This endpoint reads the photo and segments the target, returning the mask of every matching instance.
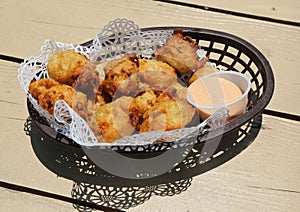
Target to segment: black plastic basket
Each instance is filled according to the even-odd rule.
[[[236,36],[223,32],[199,28],[177,27],[152,27],[150,28],[143,28],[142,31],[165,30],[182,29],[184,34],[193,38],[200,44],[201,48],[205,50],[206,54],[210,56],[210,61],[221,67],[222,69],[240,72],[246,74],[251,79],[252,87],[249,93],[248,99],[247,112],[239,117],[226,124],[223,133],[226,134],[238,128],[255,117],[263,111],[270,101],[274,91],[274,76],[270,64],[261,52],[250,43]],[[28,106],[29,112],[34,121],[36,121],[37,126],[53,139],[61,142],[63,139],[66,144],[77,146],[76,143],[54,131],[45,130],[43,120],[29,103]],[[172,142],[168,142],[168,143],[154,144],[138,147],[143,148],[144,152],[162,151],[172,146]],[[126,152],[137,152],[137,147],[128,146]],[[120,148],[117,147],[113,149],[120,152],[125,149],[124,147]],[[90,41],[83,44],[89,46],[93,43]]]

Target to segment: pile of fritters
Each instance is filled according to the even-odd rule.
[[[194,70],[202,67],[207,58],[203,61],[198,61],[196,52],[199,47],[191,38],[183,36],[181,31],[176,30],[173,37],[169,40],[165,46],[155,52],[156,59],[143,59],[134,54],[127,55],[109,62],[97,64],[91,63],[88,58],[72,50],[58,51],[50,57],[47,64],[47,68],[50,78],[32,81],[29,86],[29,90],[32,96],[37,99],[38,103],[51,114],[53,114],[54,105],[57,100],[64,99],[68,105],[72,107],[89,125],[100,142],[112,142],[120,138],[140,132],[159,131],[163,131],[172,130],[184,127],[190,123],[195,115],[196,111],[186,100],[186,92],[187,88],[179,82],[177,74],[188,73]]]

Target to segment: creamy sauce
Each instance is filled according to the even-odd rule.
[[[237,99],[241,96],[242,96],[242,92],[238,86],[237,86],[233,83],[225,79],[216,77],[210,77],[205,80],[205,82],[201,81],[202,80],[195,82],[192,87],[191,85],[190,91],[193,99],[196,104],[203,106],[214,106],[223,105],[231,102]]]
[[[220,77],[209,77],[202,80],[196,81],[190,85],[189,90],[189,94],[195,104],[199,106],[200,114],[202,113],[202,118],[206,118],[217,110],[218,108],[209,109],[205,107],[213,107],[222,106],[232,102],[236,100],[241,97],[243,93],[239,87],[232,82]],[[244,106],[244,102],[242,101],[228,106],[229,111],[229,115],[236,115],[241,112],[241,110]]]

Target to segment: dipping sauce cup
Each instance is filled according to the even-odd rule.
[[[230,71],[221,71],[210,74],[204,76],[199,78],[191,84],[188,88],[187,94],[187,98],[188,102],[197,108],[201,119],[204,120],[206,119],[220,108],[227,108],[229,111],[229,115],[228,120],[231,120],[245,112],[248,100],[248,93],[251,87],[251,83],[249,78],[244,74],[238,72]]]

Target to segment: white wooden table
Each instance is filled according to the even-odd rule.
[[[120,1],[115,0],[105,1],[90,0],[86,1],[22,1],[0,1],[0,48],[1,52],[0,69],[1,73],[0,110],[1,169],[0,176],[1,183],[0,206],[1,211],[75,211],[73,205],[67,201],[62,201],[58,198],[48,198],[42,195],[17,191],[2,186],[6,183],[22,186],[26,189],[34,189],[70,198],[73,182],[56,175],[43,166],[34,154],[30,141],[23,128],[28,115],[26,107],[26,95],[19,85],[17,75],[18,63],[11,61],[15,58],[23,58],[33,55],[39,55],[40,47],[46,38],[67,43],[81,43],[93,39],[110,20],[118,18],[126,18],[132,20],[141,27],[164,26],[184,26],[204,28],[227,32],[239,36],[256,46],[268,59],[273,69],[276,82],[274,95],[267,109],[295,115],[297,118],[300,114],[299,92],[300,88],[299,62],[300,52],[300,4],[297,0],[283,1],[254,1],[244,2],[231,0],[225,2],[188,0],[186,6],[176,4],[176,1],[167,3],[159,1],[134,0]],[[299,137],[300,121],[262,114],[262,127],[254,142],[241,153],[221,166],[193,178],[187,190],[177,195],[162,197],[153,195],[150,199],[127,211],[300,211],[299,195],[300,189]],[[242,14],[248,14],[286,21],[293,24],[278,23],[215,12],[211,8],[232,11]],[[196,5],[208,6],[205,11]]]

